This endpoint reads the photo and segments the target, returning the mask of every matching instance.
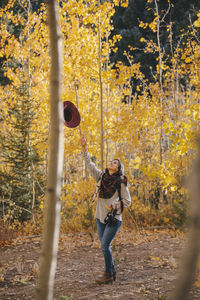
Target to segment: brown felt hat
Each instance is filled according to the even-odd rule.
[[[66,101],[63,103],[64,109],[64,123],[67,127],[72,128],[73,128],[77,127],[80,123],[80,114],[78,110],[75,105],[71,102],[70,101]]]

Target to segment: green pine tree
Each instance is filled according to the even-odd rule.
[[[45,184],[42,169],[42,161],[36,148],[34,141],[31,137],[31,126],[35,119],[34,108],[28,96],[26,84],[22,85],[19,91],[18,90],[19,98],[18,102],[13,107],[10,103],[9,114],[10,115],[6,116],[11,128],[8,132],[1,132],[0,138],[1,160],[6,167],[5,171],[0,173],[0,197],[4,202],[1,206],[1,214],[2,216],[10,212],[9,217],[11,220],[15,218],[21,221],[24,221],[31,218],[38,207],[41,199],[44,195],[44,186]]]

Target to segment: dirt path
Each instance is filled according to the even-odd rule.
[[[150,232],[130,233],[120,232],[113,246],[113,252],[117,273],[117,281],[111,285],[98,286],[94,282],[95,277],[102,274],[104,266],[103,259],[97,236],[94,234],[94,242],[88,235],[68,235],[62,236],[59,248],[54,294],[54,299],[58,300],[77,299],[120,299],[149,300],[166,299],[173,287],[176,275],[178,258],[181,250],[182,239],[174,233],[170,232]],[[38,237],[33,239],[17,239],[14,244],[2,247],[0,251],[0,299],[5,300],[13,299],[18,300],[23,300],[34,299],[39,260],[40,246],[40,241]],[[200,289],[193,287],[191,294],[191,300],[200,299]],[[159,294],[163,298],[158,298]]]

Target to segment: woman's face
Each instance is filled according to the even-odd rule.
[[[118,171],[119,165],[119,164],[118,160],[115,159],[108,162],[108,167],[107,167],[109,171],[110,172],[114,173]]]

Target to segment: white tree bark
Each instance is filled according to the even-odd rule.
[[[102,51],[101,34],[101,29],[100,16],[99,14],[98,21],[98,47],[99,45],[98,54],[99,72],[99,76],[100,94],[100,99],[101,117],[101,166],[102,172],[104,169],[104,117],[103,100],[103,89],[102,72]],[[99,7],[101,3],[101,0],[99,0]]]
[[[49,300],[53,298],[53,290],[56,267],[57,253],[59,235],[60,219],[60,198],[62,182],[63,164],[63,119],[63,105],[60,99],[61,87],[62,61],[62,47],[61,34],[58,23],[57,2],[56,0],[48,0],[48,19],[50,36],[51,66],[50,89],[50,104],[51,108],[50,123],[49,161],[47,190],[46,199],[46,206],[42,248],[39,279],[36,298],[38,300]]]

